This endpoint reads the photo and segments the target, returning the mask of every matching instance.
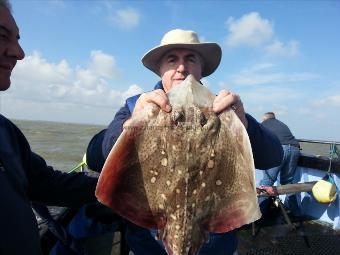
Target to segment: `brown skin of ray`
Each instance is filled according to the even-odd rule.
[[[114,209],[124,217],[141,226],[149,228],[155,227],[161,230],[161,237],[169,254],[197,254],[206,237],[207,232],[226,232],[254,220],[259,217],[253,175],[254,167],[249,140],[242,124],[233,111],[226,111],[218,116],[211,110],[212,106],[212,100],[210,105],[204,107],[189,103],[177,105],[173,103],[173,113],[177,112],[184,115],[180,119],[174,118],[174,114],[158,111],[131,120],[132,126],[137,128],[129,128],[126,139],[130,137],[131,143],[124,140],[118,140],[107,161],[115,163],[105,165],[102,173],[113,171],[119,173],[105,178],[116,178],[109,185],[115,185],[115,188],[102,187],[100,178],[98,185],[101,189],[101,196],[106,196]],[[195,92],[196,86],[190,88],[188,94]],[[126,149],[124,153],[119,151],[120,146]],[[202,90],[202,86],[197,82],[198,90]],[[207,94],[200,98],[209,98],[211,94]],[[255,207],[255,211],[248,210]],[[204,115],[202,127],[202,114]]]
[[[153,176],[158,180],[153,185],[147,184],[147,193],[151,194],[148,199],[151,210],[155,212],[164,212],[167,222],[162,238],[167,246],[167,250],[177,254],[187,254],[186,249],[190,243],[190,251],[198,251],[204,241],[205,234],[208,230],[215,232],[226,232],[249,222],[240,208],[232,205],[225,211],[222,206],[217,210],[223,210],[223,213],[213,216],[214,200],[203,202],[207,195],[224,191],[216,191],[216,179],[229,179],[236,183],[237,177],[235,169],[236,157],[228,157],[227,154],[233,155],[243,147],[236,143],[224,144],[215,143],[222,136],[231,141],[233,137],[228,138],[232,133],[230,129],[234,127],[224,127],[222,131],[220,126],[229,124],[219,120],[225,116],[218,117],[208,109],[197,108],[193,107],[182,108],[172,110],[184,113],[185,118],[176,124],[170,114],[160,112],[156,119],[149,122],[151,126],[167,128],[160,129],[147,128],[136,140],[137,151],[143,152],[149,151],[145,154],[140,152],[139,157],[140,164],[145,164],[145,168],[158,172],[157,176],[145,171],[142,180],[150,180]],[[180,175],[184,176],[188,172],[190,185],[186,197],[183,193],[179,195],[174,191],[178,188],[182,189],[185,185]],[[163,166],[159,163],[165,156],[169,162],[177,163],[172,166],[177,172],[175,176],[166,176],[171,173],[169,168]],[[186,206],[187,214],[194,215],[194,219],[186,221],[178,222],[171,219],[171,215],[179,215],[178,218],[185,219],[183,210]],[[227,191],[230,196],[234,196],[236,202],[240,200],[236,197],[238,190],[230,183]],[[216,164],[214,169],[208,169],[207,163],[211,158],[210,154],[213,149],[215,151],[214,160]],[[201,128],[200,118],[202,111],[207,117],[207,124]],[[170,180],[178,185],[167,187],[166,180]],[[187,209],[194,203],[198,204],[194,211]],[[243,140],[238,138],[240,132],[236,130],[234,139]],[[199,155],[199,159],[185,156],[189,155]],[[158,204],[164,204],[164,211],[158,208]],[[173,226],[179,224],[182,234]],[[164,202],[160,194],[164,194],[167,199]],[[191,194],[196,189],[196,200]],[[230,168],[227,172],[218,170],[218,169]],[[202,181],[206,182],[208,186],[202,187]],[[202,177],[198,172],[204,168]],[[176,209],[176,204],[180,204],[180,209]],[[188,225],[192,226],[192,230],[188,231]],[[224,198],[229,204],[234,203]],[[151,189],[157,187],[156,193]],[[164,151],[164,155],[160,152],[159,148]],[[219,204],[223,204],[223,200],[220,199]],[[230,120],[232,117],[224,117]],[[171,129],[170,133],[165,129]],[[178,171],[182,172],[179,176]],[[243,194],[247,195],[248,191]],[[248,202],[245,207],[249,206]],[[195,230],[193,226],[197,226]]]
[[[160,143],[157,147],[164,148],[165,155],[159,154],[161,157],[166,156],[172,162],[177,164],[163,170],[167,176],[163,176],[163,180],[159,178],[157,186],[167,188],[163,190],[159,189],[156,194],[165,194],[166,199],[165,208],[165,213],[167,217],[167,223],[162,238],[163,239],[168,251],[174,254],[187,254],[186,249],[195,254],[204,242],[206,235],[199,222],[209,215],[209,205],[201,209],[199,200],[205,198],[201,190],[201,179],[199,173],[200,169],[206,169],[209,157],[209,148],[204,145],[213,143],[210,139],[213,135],[207,133],[215,133],[216,138],[218,128],[213,129],[213,125],[210,124],[203,128],[200,123],[200,117],[202,112],[206,112],[207,117],[209,113],[213,119],[217,116],[208,109],[200,109],[196,107],[173,109],[175,111],[184,111],[185,118],[175,125],[169,114],[160,113],[158,120],[163,122],[164,126],[171,126],[172,131],[160,134],[165,140],[159,139]],[[157,196],[149,200],[157,200],[156,204],[163,202],[161,197]],[[188,181],[189,185],[185,185],[185,175],[188,174]],[[171,184],[167,187],[166,180],[172,180]],[[191,207],[193,203],[197,204],[197,209]],[[199,155],[200,159],[195,158],[194,155]],[[145,179],[149,179],[152,177],[147,175]],[[170,168],[176,169],[171,173]],[[182,188],[187,187],[187,192]],[[181,191],[178,194],[176,188]],[[194,157],[187,157],[188,154]],[[144,135],[148,138],[148,133]],[[163,145],[162,141],[167,141]],[[201,213],[197,213],[200,209]],[[155,161],[160,161],[160,158]],[[215,123],[215,121],[210,122]]]
[[[139,180],[143,180],[141,168],[138,159],[134,141],[135,137],[142,129],[139,128],[134,130],[125,130],[122,134],[120,138],[122,142],[117,144],[114,156],[116,160],[107,160],[104,165],[103,169],[110,169],[113,171],[106,171],[101,174],[96,189],[96,196],[100,202],[109,206],[119,214],[127,218],[131,219],[131,221],[146,228],[164,228],[165,222],[163,214],[153,214],[148,204],[148,202],[144,185],[144,183]],[[133,194],[130,187],[135,187],[138,192],[139,193]],[[136,207],[136,199],[138,202],[139,207]],[[110,154],[108,158],[113,157]]]

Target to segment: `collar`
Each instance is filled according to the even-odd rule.
[[[159,89],[160,89],[164,90],[163,85],[161,80],[159,81],[158,81],[154,87],[154,90]]]

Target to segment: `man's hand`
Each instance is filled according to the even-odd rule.
[[[218,114],[229,108],[230,108],[234,111],[246,128],[248,127],[248,122],[245,116],[245,113],[242,101],[241,100],[239,95],[234,93],[230,91],[223,90],[219,92],[219,93],[216,97],[213,103],[213,111]]]
[[[158,89],[153,91],[141,94],[137,101],[131,118],[133,118],[139,114],[146,106],[152,104],[156,105],[166,112],[170,112],[172,108],[169,102],[169,100],[165,92],[161,89]],[[131,119],[128,119],[123,125],[124,128],[130,124]]]

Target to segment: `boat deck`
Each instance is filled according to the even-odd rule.
[[[238,254],[241,255],[324,255],[340,255],[340,231],[333,230],[330,224],[321,223],[321,221],[304,218],[297,218],[290,217],[294,228],[292,228],[285,222],[284,217],[280,215],[280,212],[274,212],[274,214],[258,221],[255,224],[255,233],[253,236],[253,230],[252,225],[248,225],[241,228],[238,232],[238,238],[239,242],[238,247]],[[119,255],[120,234],[116,233],[113,244],[111,255]],[[133,254],[131,251],[129,255]]]
[[[255,223],[253,229],[252,224],[242,227],[238,232],[238,255],[317,255],[321,254],[334,255],[340,255],[340,230],[333,230],[331,224],[304,217],[290,217],[292,225],[287,224],[279,208],[271,208],[270,213]],[[115,232],[100,236],[78,240],[81,242],[88,254],[99,255],[134,255],[126,251],[121,253],[121,236],[120,232]]]
[[[332,229],[331,224],[321,222],[321,221],[310,219],[303,217],[290,217],[292,225],[287,224],[281,212],[278,210],[271,210],[271,213],[255,223],[255,228],[253,229],[252,225],[243,226],[238,233],[238,237],[239,241],[238,250],[239,255],[312,255],[326,254],[329,255],[340,255],[340,231]]]

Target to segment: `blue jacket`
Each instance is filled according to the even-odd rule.
[[[15,255],[30,254],[32,255],[41,254],[39,236],[36,219],[31,207],[31,201],[42,203],[48,205],[77,207],[87,202],[96,201],[94,194],[97,179],[88,177],[80,173],[68,174],[52,170],[40,156],[31,151],[30,147],[25,137],[17,127],[2,115],[0,115],[0,254],[8,254]]]
[[[123,129],[123,123],[130,118],[136,102],[140,95],[136,95],[127,99],[125,104],[117,113],[107,129],[96,135],[90,142],[87,152],[87,161],[90,165],[100,167],[95,170],[100,171],[102,166],[110,151]],[[259,169],[268,169],[280,165],[283,154],[282,147],[278,139],[271,132],[264,128],[252,117],[248,114],[245,115],[248,121],[248,126],[247,130],[250,140],[254,157],[255,167]],[[141,228],[128,223],[128,234],[130,231],[132,236],[127,237],[130,247],[136,255],[149,254],[166,254],[164,250],[159,248],[162,244],[157,245],[157,241],[147,232]],[[228,255],[233,253],[237,247],[236,231],[232,231],[224,234],[215,234],[211,233],[209,239],[211,240],[203,246],[199,255],[212,254],[218,255],[219,254]],[[162,83],[159,81],[153,89],[163,89]],[[101,157],[94,158],[98,155],[98,151],[102,152]]]

